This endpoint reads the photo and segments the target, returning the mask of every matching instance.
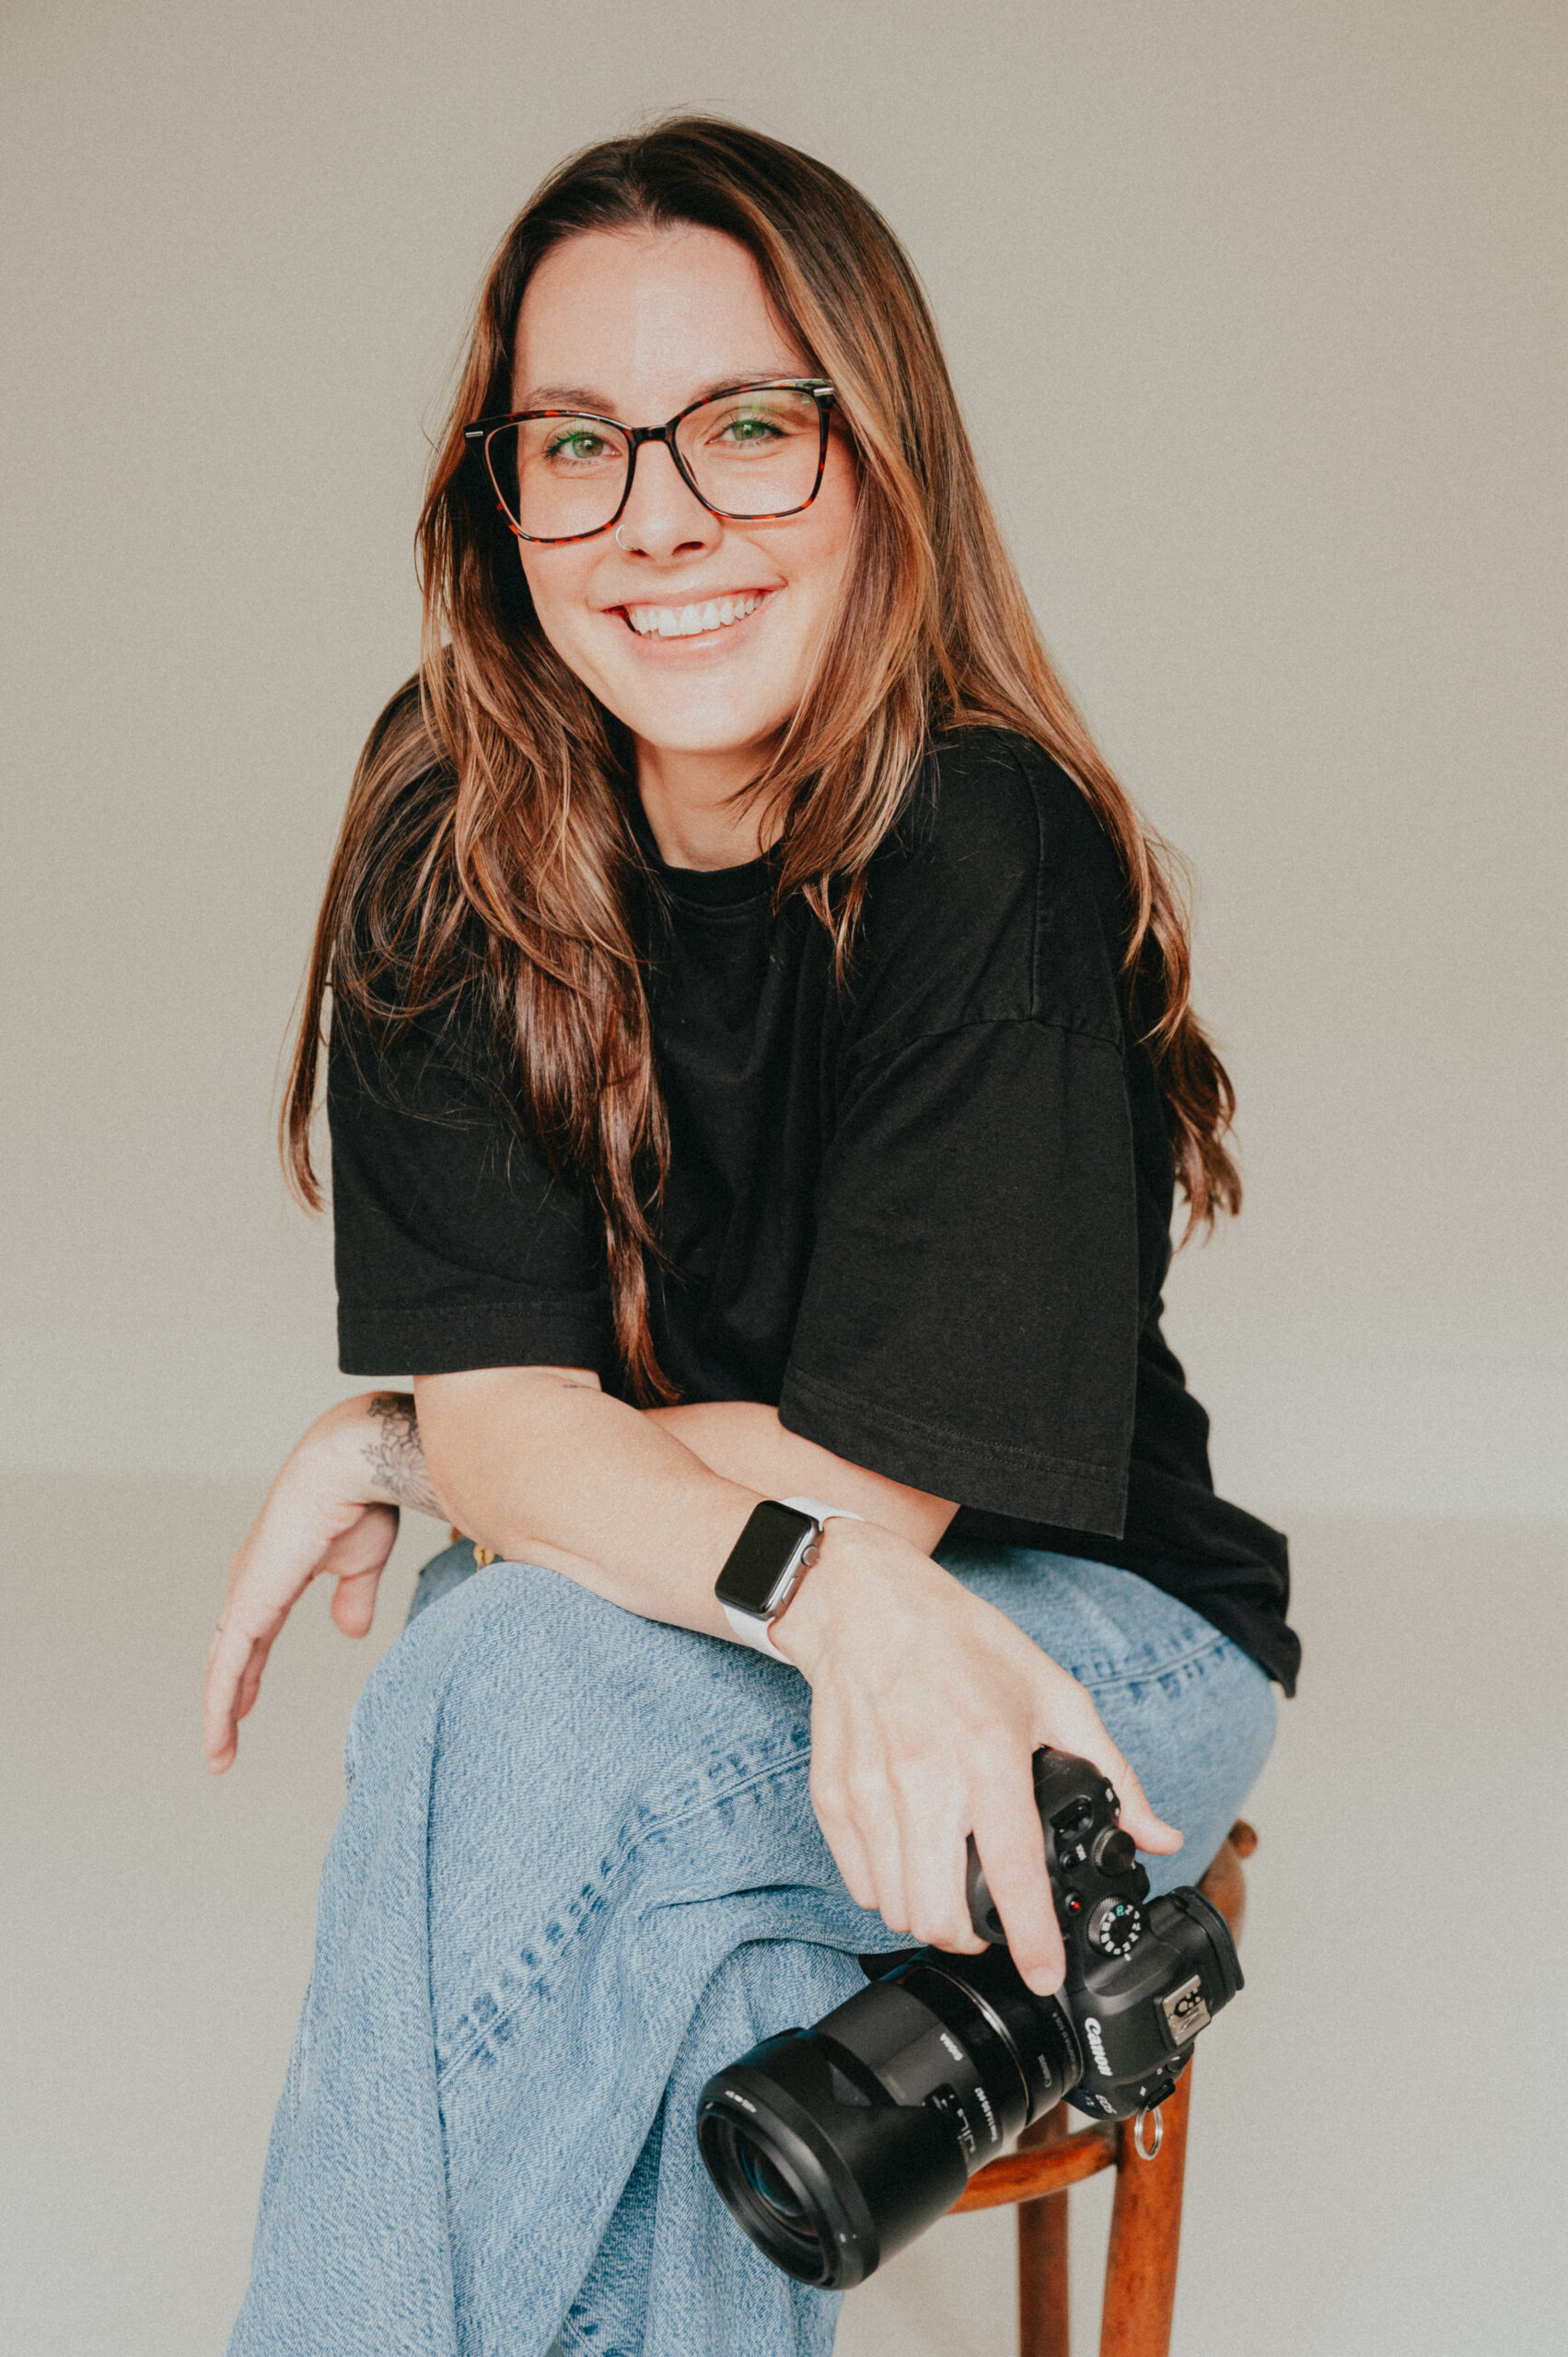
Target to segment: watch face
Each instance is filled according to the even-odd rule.
[[[811,1516],[774,1501],[764,1501],[753,1510],[722,1572],[715,1590],[720,1601],[759,1616],[766,1616],[773,1607],[787,1576],[816,1526]]]

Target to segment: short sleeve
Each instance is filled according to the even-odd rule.
[[[1027,1018],[973,1023],[915,1042],[865,1070],[846,1094],[822,1167],[814,1248],[779,1407],[784,1424],[848,1459],[967,1507],[1087,1531],[1119,1535],[1123,1526],[1136,1380],[1139,1296],[1137,1216],[1131,1117],[1121,1051],[1100,1033]]]
[[[376,1048],[340,1009],[333,1020],[328,1089],[341,1368],[346,1373],[426,1375],[515,1364],[561,1364],[609,1371],[611,1327],[601,1230],[591,1201],[554,1178],[536,1144],[510,1122],[448,1040],[430,1028],[406,1028],[389,1048]]]

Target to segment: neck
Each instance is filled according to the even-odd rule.
[[[757,776],[763,756],[755,747],[708,753],[673,752],[637,739],[637,790],[661,857],[671,866],[714,871],[743,865],[759,857],[775,839],[778,830],[766,809],[747,795],[746,789]]]

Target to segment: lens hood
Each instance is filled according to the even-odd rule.
[[[795,2029],[767,2041],[706,2084],[700,2097],[697,2137],[712,2179],[738,2223],[775,2265],[798,2280],[826,2290],[852,2289],[947,2209],[963,2190],[969,2173],[951,2123],[938,2107],[894,2104],[854,2059],[817,2035]]]

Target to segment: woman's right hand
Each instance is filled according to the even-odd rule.
[[[412,1401],[401,1395],[373,1394],[341,1403],[318,1419],[293,1449],[277,1474],[253,1527],[232,1559],[226,1596],[208,1647],[203,1689],[203,1747],[210,1773],[223,1773],[236,1758],[239,1723],[254,1706],[270,1651],[295,1604],[314,1579],[325,1576],[337,1582],[330,1610],[336,1626],[346,1635],[362,1638],[371,1628],[378,1582],[397,1535],[401,1504],[440,1514],[419,1453]]]
[[[1041,1744],[1090,1759],[1115,1785],[1123,1826],[1142,1851],[1168,1855],[1183,1838],[1153,1814],[1132,1769],[1109,1738],[1087,1690],[1007,1619],[907,1542],[871,1524],[835,1520],[826,1525],[819,1558],[776,1627],[775,1642],[813,1685],[811,1793],[818,1818],[853,1898],[915,1941],[970,1954],[981,1950],[966,1905],[966,1840],[972,1833],[1019,1972],[1040,1995],[1060,1987],[1065,1968],[1032,1783],[1031,1756]]]

